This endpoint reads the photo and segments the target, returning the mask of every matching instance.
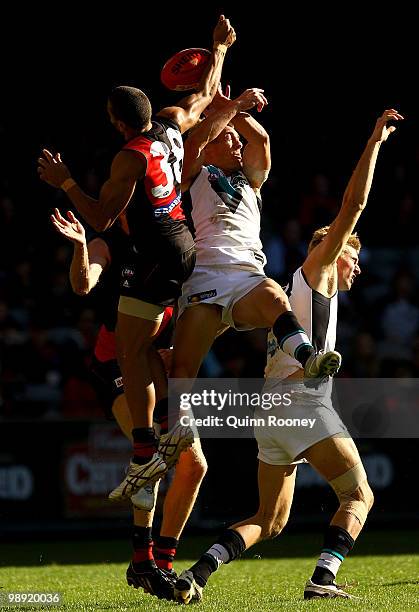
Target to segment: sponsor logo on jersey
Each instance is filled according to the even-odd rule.
[[[214,289],[213,290],[209,290],[199,293],[188,296],[187,300],[189,304],[194,304],[213,297],[217,295],[217,291],[218,290]]]
[[[158,217],[165,214],[170,214],[171,211],[180,203],[181,199],[181,194],[179,194],[169,205],[160,207],[155,209],[154,212],[154,217]]]
[[[123,381],[122,377],[117,377],[119,378],[114,379],[115,386],[118,388],[121,388],[123,385]]]

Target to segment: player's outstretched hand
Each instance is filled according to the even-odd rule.
[[[55,208],[53,213],[50,218],[56,230],[63,236],[74,243],[84,244],[86,243],[84,227],[71,211],[67,212],[68,220],[63,217],[60,212],[59,209]]]
[[[397,121],[402,120],[405,118],[394,109],[389,109],[385,110],[382,116],[378,118],[373,133],[371,137],[374,141],[379,142],[385,142],[390,134],[396,130],[396,126],[387,126],[387,121]]]
[[[71,178],[71,175],[66,165],[62,162],[60,152],[53,156],[51,152],[46,149],[42,149],[42,154],[38,159],[38,173],[41,179],[50,185],[59,189],[66,179]]]
[[[249,110],[255,106],[256,106],[259,113],[268,103],[266,98],[264,95],[264,89],[252,88],[244,91],[236,100],[240,105],[240,110],[242,111]]]

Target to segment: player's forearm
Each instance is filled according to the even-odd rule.
[[[74,249],[73,256],[70,268],[70,280],[73,291],[79,295],[87,295],[91,289],[89,281],[89,260],[87,244],[85,243],[74,243]]]
[[[353,209],[359,212],[365,208],[371,187],[378,155],[380,149],[381,143],[373,140],[369,140],[365,149],[354,171],[346,189],[343,200],[343,206]]]
[[[247,112],[240,112],[232,119],[232,123],[237,131],[245,138],[248,143],[255,144],[262,144],[267,143],[269,146],[269,135],[259,122]]]
[[[217,91],[220,82],[223,65],[227,48],[227,46],[218,42],[214,42],[213,49],[210,59],[206,67],[197,90],[194,108],[194,112],[198,118],[213,99]]]
[[[240,103],[233,99],[221,109],[211,114],[195,128],[194,132],[190,137],[191,143],[193,142],[199,152],[210,142],[218,136],[236,115],[240,108]]]
[[[111,225],[113,221],[112,217],[100,203],[100,201],[87,195],[78,185],[74,180],[73,183],[68,188],[64,189],[68,197],[74,206],[86,222],[97,231],[103,231]]]
[[[243,170],[248,179],[251,187],[259,190],[268,177],[271,165],[270,139],[268,134],[264,128],[250,115],[244,112],[240,112],[233,118],[232,123],[241,136],[245,138],[247,142],[243,151]]]

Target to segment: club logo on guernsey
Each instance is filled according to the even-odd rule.
[[[202,301],[216,296],[217,295],[217,291],[218,290],[214,289],[213,290],[209,290],[199,293],[188,296],[187,300],[189,304],[193,304],[198,303]]]
[[[123,385],[123,381],[122,377],[117,377],[119,378],[114,379],[115,386],[118,388],[121,388]]]
[[[237,173],[232,174],[230,178],[230,182],[233,188],[236,189],[244,188],[245,186],[249,184],[246,178],[241,172],[237,172]]]

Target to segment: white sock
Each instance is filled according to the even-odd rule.
[[[326,552],[322,552],[317,563],[317,566],[326,569],[332,573],[335,578],[342,562],[342,559],[340,559],[334,555],[330,553]]]
[[[297,359],[298,351],[302,346],[312,346],[310,340],[305,332],[301,331],[293,334],[284,340],[280,346],[283,352]]]

